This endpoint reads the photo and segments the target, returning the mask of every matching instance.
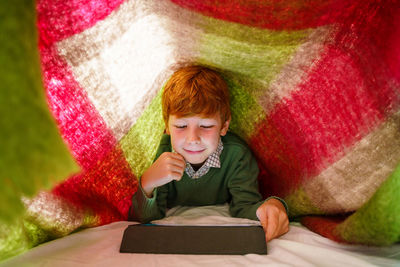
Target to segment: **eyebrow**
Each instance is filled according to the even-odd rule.
[[[200,118],[200,122],[204,121],[208,121],[217,122],[217,119],[213,118]],[[188,119],[184,117],[180,118],[175,118],[175,122],[186,122]]]

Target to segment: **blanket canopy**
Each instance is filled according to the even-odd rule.
[[[1,42],[1,64],[7,71],[2,74],[2,96],[1,143],[6,149],[1,158],[0,220],[0,259],[9,257],[46,241],[64,236],[80,229],[127,219],[132,194],[136,191],[138,178],[151,164],[164,128],[161,112],[161,92],[164,83],[177,68],[190,64],[200,64],[218,69],[228,83],[231,96],[232,119],[230,130],[241,136],[249,145],[257,159],[261,171],[259,177],[260,190],[265,197],[275,194],[288,202],[291,220],[299,220],[312,230],[338,242],[378,245],[389,245],[400,241],[400,84],[400,3],[395,0],[316,0],[312,1],[292,0],[281,1],[269,0],[248,1],[236,0],[39,0],[23,6],[6,4],[0,10],[8,20],[0,25],[9,36]]]

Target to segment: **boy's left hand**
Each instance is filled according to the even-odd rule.
[[[257,209],[256,214],[261,223],[264,230],[267,242],[288,232],[289,228],[289,222],[284,205],[278,199],[272,198],[265,202]]]

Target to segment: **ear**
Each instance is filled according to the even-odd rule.
[[[225,121],[220,131],[220,135],[223,136],[225,136],[229,128],[230,120],[231,122],[231,117],[229,117],[229,119]]]

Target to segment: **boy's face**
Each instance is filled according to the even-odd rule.
[[[220,137],[225,135],[228,129],[230,120],[223,123],[219,113],[217,113],[212,116],[206,116],[198,115],[182,117],[178,117],[170,114],[166,132],[171,135],[171,141],[173,149],[184,157],[186,161],[192,164],[202,164],[217,148]]]

